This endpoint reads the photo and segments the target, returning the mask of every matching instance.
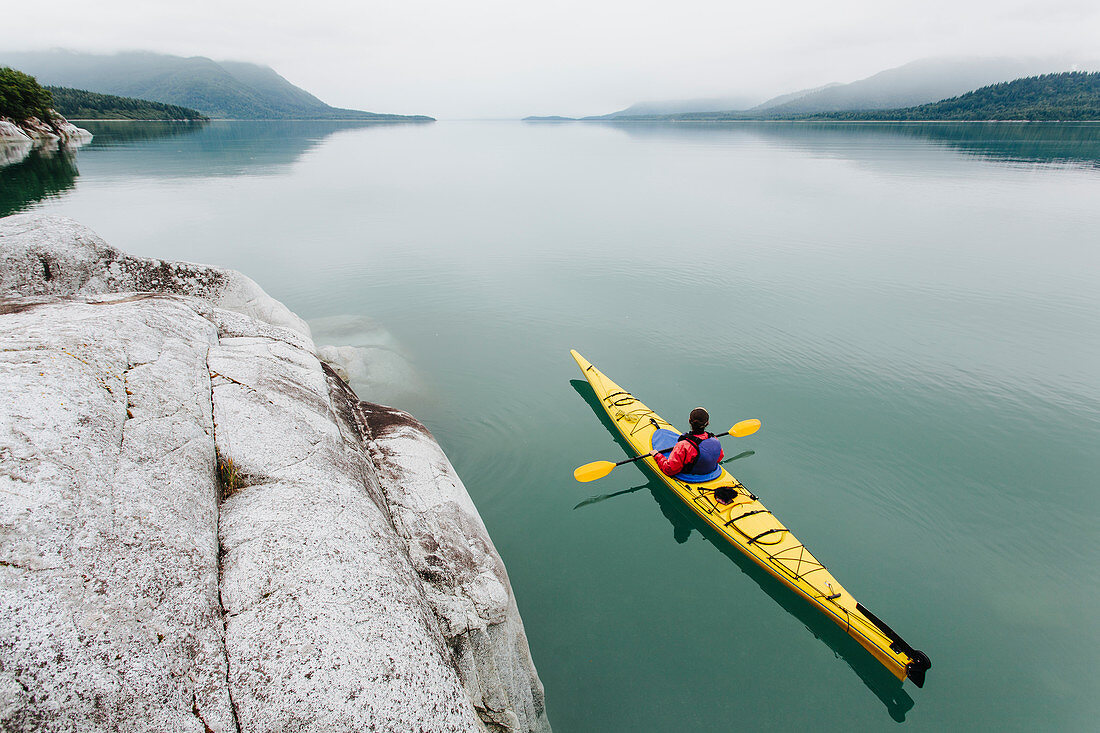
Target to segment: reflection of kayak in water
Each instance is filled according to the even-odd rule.
[[[712,480],[690,483],[662,473],[651,456],[640,460],[687,506],[727,541],[755,563],[805,599],[867,650],[899,679],[909,678],[920,688],[931,664],[926,655],[910,646],[849,594],[829,572],[766,508],[754,495],[723,468]],[[637,456],[648,454],[654,447],[654,436],[660,442],[666,431],[679,432],[670,424],[604,375],[575,350],[573,356],[609,418]]]

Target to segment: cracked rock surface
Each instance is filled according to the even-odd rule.
[[[123,731],[549,731],[541,689],[506,572],[463,485],[427,429],[403,412],[364,402],[316,356],[305,324],[241,274],[213,268],[128,257],[70,220],[20,215],[0,220],[0,689],[0,730]]]
[[[217,336],[213,326],[182,304],[166,297],[114,303],[9,301],[0,334],[0,386],[4,408],[0,448],[0,728],[7,730],[193,730],[235,730],[226,681],[227,668],[218,594],[217,499],[206,352]]]
[[[505,568],[474,505],[452,465],[426,427],[406,412],[366,402],[354,405],[359,424],[363,426],[382,489],[386,495],[398,534],[406,540],[412,565],[423,580],[425,591],[459,664],[458,673],[483,719],[501,730],[549,730],[540,681],[528,671],[534,668],[525,634]]]

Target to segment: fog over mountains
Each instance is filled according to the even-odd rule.
[[[784,115],[855,110],[870,110],[912,107],[954,97],[991,84],[1042,74],[1068,70],[1074,66],[1073,60],[1062,58],[1016,58],[940,57],[919,60],[849,83],[839,83],[788,93],[760,102],[746,95],[703,99],[639,103],[611,114],[587,119],[617,119],[629,117],[731,111],[741,111],[751,114]]]
[[[34,75],[41,84],[66,87],[193,108],[212,118],[270,119],[425,120],[429,117],[383,114],[332,107],[264,65],[144,52],[101,55],[63,51],[7,52],[0,49],[0,63]],[[704,98],[639,102],[619,111],[583,119],[621,119],[732,112],[754,117],[780,117],[835,112],[910,108],[962,95],[988,85],[1041,74],[1077,69],[1100,70],[1100,63],[1088,63],[1066,57],[1021,58],[1017,57],[940,57],[919,60],[854,81],[800,90],[765,99],[764,95],[732,92]],[[759,83],[745,76],[745,89],[759,89]]]
[[[269,67],[245,62],[217,62],[205,57],[184,57],[148,52],[129,52],[110,55],[100,55],[54,50],[34,52],[0,52],[0,66],[10,66],[36,77],[40,84],[66,87],[193,108],[215,118],[258,119],[325,119],[388,120],[427,119],[335,108],[288,81]]]

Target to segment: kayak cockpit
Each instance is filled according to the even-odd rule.
[[[673,431],[661,428],[654,431],[651,437],[652,448],[663,454],[667,458],[681,436]],[[675,475],[674,478],[685,483],[704,483],[718,478],[722,474],[723,468],[719,465],[711,472],[704,474],[680,473]]]

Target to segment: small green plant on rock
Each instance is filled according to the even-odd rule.
[[[244,476],[240,469],[231,457],[222,455],[220,451],[216,451],[216,472],[223,499],[228,497],[245,486]]]

